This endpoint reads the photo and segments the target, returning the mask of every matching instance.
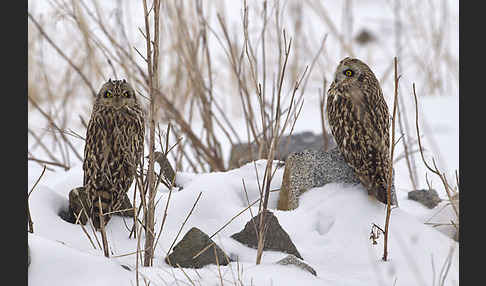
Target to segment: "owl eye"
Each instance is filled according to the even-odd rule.
[[[354,75],[354,71],[350,69],[347,69],[343,71],[343,74],[348,77],[352,77]]]
[[[126,90],[123,94],[124,97],[129,98],[130,96],[129,92],[127,91]]]
[[[105,98],[111,98],[113,95],[110,91],[106,91],[104,95]]]

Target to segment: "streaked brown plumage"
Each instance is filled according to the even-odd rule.
[[[100,198],[103,214],[119,209],[128,190],[135,176],[136,168],[143,154],[144,142],[145,122],[143,110],[139,104],[133,89],[125,80],[109,80],[102,87],[97,95],[87,129],[83,168],[84,174],[83,182],[89,197],[90,205],[90,215],[96,229],[100,229],[99,205]],[[110,214],[104,217],[105,224],[110,220]]]
[[[381,202],[386,203],[387,199],[386,192],[388,184],[389,160],[389,129],[390,121],[388,108],[378,81],[371,69],[359,59],[347,57],[340,62],[335,73],[335,78],[328,91],[327,104],[327,116],[332,133],[340,151],[349,165],[354,169],[364,187]]]

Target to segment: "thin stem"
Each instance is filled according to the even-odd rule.
[[[384,247],[383,260],[387,262],[388,256],[388,243],[389,227],[391,212],[391,189],[393,174],[393,161],[395,145],[395,121],[398,102],[397,100],[398,96],[398,85],[399,77],[397,73],[397,57],[394,58],[395,78],[395,83],[394,104],[392,120],[392,140],[391,153],[390,158],[388,179],[387,198],[386,221],[385,220]]]

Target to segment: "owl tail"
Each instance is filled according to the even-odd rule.
[[[92,202],[91,218],[94,226],[96,230],[101,229],[101,222],[100,213],[104,214],[103,215],[103,220],[105,226],[111,218],[111,214],[106,214],[111,212],[113,198],[111,192],[106,191],[102,190],[97,190],[92,197]],[[99,208],[101,204],[101,209]]]
[[[381,184],[369,190],[369,194],[370,194],[374,195],[377,199],[378,200],[383,203],[386,204],[388,203],[388,197],[387,193],[388,189],[388,187],[389,186]],[[398,206],[398,204],[393,186],[392,187],[390,191],[391,192],[390,196],[391,200],[390,201],[391,205]]]

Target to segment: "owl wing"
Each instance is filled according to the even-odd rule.
[[[366,106],[369,106],[364,124],[367,131],[370,137],[369,151],[373,154],[370,166],[372,166],[372,171],[369,175],[365,176],[364,181],[368,180],[367,184],[369,192],[373,193],[381,202],[386,203],[386,190],[388,186],[389,177],[390,159],[389,151],[390,149],[389,124],[390,119],[387,105],[382,94],[381,89],[364,98],[369,102]]]
[[[327,114],[331,131],[340,150],[347,163],[353,168],[363,184],[367,188],[369,193],[374,195],[382,202],[386,202],[386,188],[388,180],[388,172],[390,163],[389,156],[389,118],[388,109],[378,84],[368,85],[353,89],[349,87],[338,89],[333,83],[328,91]]]
[[[114,200],[114,209],[118,209],[123,203],[124,198],[136,175],[137,168],[141,163],[141,159],[143,155],[144,149],[145,125],[145,119],[143,111],[140,107],[137,106],[129,112],[126,122],[120,127],[124,130],[119,130],[120,134],[119,139],[124,138],[127,140],[123,143],[122,151],[129,155],[124,156],[123,162],[120,162],[121,164],[119,172],[121,175],[118,183],[119,187],[114,190],[115,197]]]
[[[374,105],[370,105],[373,107],[371,119],[372,126],[374,126],[373,130],[377,133],[375,138],[381,138],[382,141],[378,143],[383,153],[389,154],[390,142],[389,126],[390,124],[390,116],[388,111],[388,107],[382,93],[381,89],[378,89],[378,94],[374,93],[372,100],[374,103]]]
[[[90,120],[88,124],[86,133],[84,154],[83,169],[84,172],[83,183],[85,186],[93,177],[95,171],[99,169],[97,163],[100,160],[96,158],[97,154],[100,154],[102,150],[101,149],[103,145],[101,138],[103,136],[103,132],[96,121],[101,119],[98,115],[98,111],[95,105]]]

